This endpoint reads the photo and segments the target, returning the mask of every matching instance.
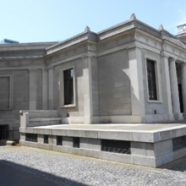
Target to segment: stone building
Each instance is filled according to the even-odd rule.
[[[71,38],[61,42],[23,43],[0,44],[0,126],[1,136],[17,139],[19,138],[20,115],[26,110],[34,115],[30,122],[34,125],[70,124],[129,123],[145,123],[183,121],[186,108],[186,26],[181,24],[178,28],[179,32],[177,36],[171,34],[165,30],[162,25],[158,30],[138,20],[134,14],[127,21],[97,33],[92,32],[88,26],[85,31]]]

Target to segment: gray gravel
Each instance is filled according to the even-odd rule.
[[[78,156],[67,154],[44,150],[25,147],[0,147],[0,161],[15,165],[23,165],[26,172],[28,170],[34,174],[36,174],[53,182],[57,185],[90,185],[113,186],[134,186],[155,186],[153,185],[162,186],[166,185],[171,186],[186,186],[186,161],[184,158],[183,160],[168,167],[170,168],[158,169],[148,168],[140,166],[129,165],[100,160]]]

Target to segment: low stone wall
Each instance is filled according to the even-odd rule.
[[[21,138],[20,143],[24,145],[58,151],[86,156],[103,159],[115,161],[125,163],[141,165],[153,167],[158,167],[165,164],[177,159],[186,155],[186,134],[184,134],[186,131],[181,128],[153,132],[122,131],[91,130],[80,130],[58,129],[47,128],[43,129],[38,127],[39,128],[34,128],[20,129],[21,134]]]

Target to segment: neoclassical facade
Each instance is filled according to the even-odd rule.
[[[186,51],[184,25],[179,26],[179,34],[176,36],[169,33],[161,25],[158,30],[142,22],[133,15],[126,22],[119,24],[95,34],[87,26],[85,31],[71,38],[61,42],[25,43],[0,44],[0,121],[1,131],[8,129],[10,138],[18,138],[18,130],[20,123],[20,110],[29,110],[34,111],[49,110],[56,110],[60,119],[59,123],[68,124],[131,123],[145,123],[183,121],[186,110]]]

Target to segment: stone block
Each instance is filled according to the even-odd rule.
[[[73,138],[72,137],[68,137],[64,136],[63,139],[63,146],[66,147],[73,147]]]
[[[101,141],[98,139],[84,138],[80,138],[80,147],[84,149],[97,150],[101,150]]]
[[[131,142],[131,153],[132,155],[145,156],[149,157],[150,156],[155,156],[154,148],[154,144],[152,143],[136,142]]]

